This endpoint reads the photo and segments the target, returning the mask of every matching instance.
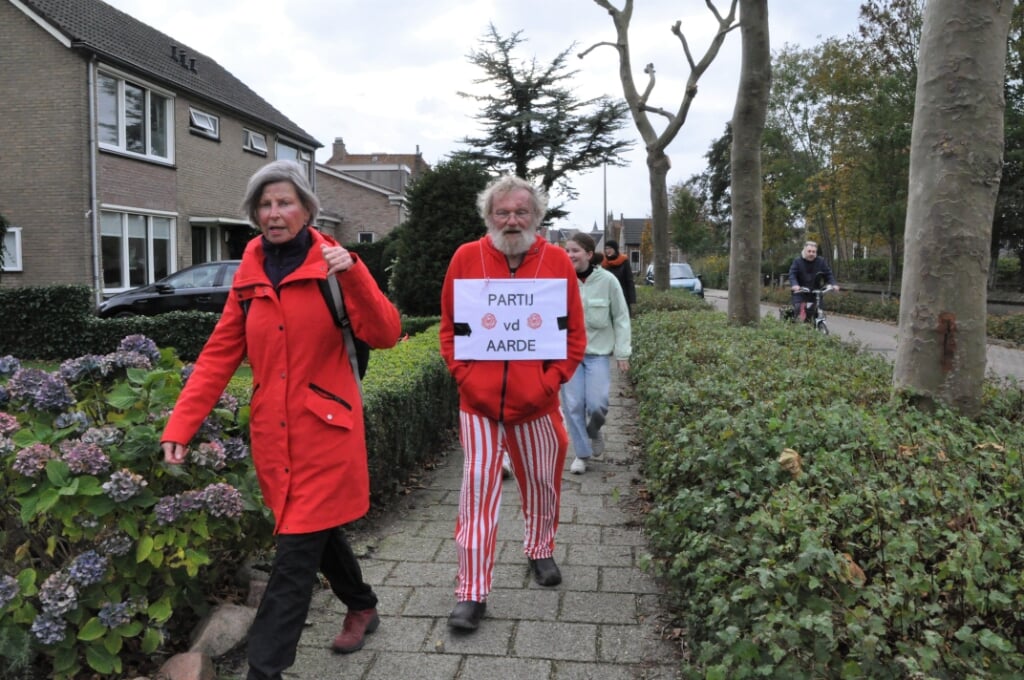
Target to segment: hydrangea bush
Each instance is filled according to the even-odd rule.
[[[226,581],[243,556],[267,544],[272,526],[252,473],[247,437],[248,408],[226,393],[203,425],[183,466],[163,464],[158,440],[167,416],[190,372],[169,350],[160,351],[148,337],[127,336],[115,352],[103,356],[89,355],[65,361],[53,372],[23,366],[15,357],[0,357],[0,628],[0,677],[45,662],[50,677],[70,678],[93,672],[106,676],[123,673],[125,661],[165,652],[176,622],[203,614],[216,587]]]

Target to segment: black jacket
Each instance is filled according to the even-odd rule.
[[[801,255],[794,259],[789,272],[790,285],[805,287],[813,290],[815,286],[816,275],[823,274],[826,283],[836,285],[836,280],[827,262],[820,255],[812,261],[805,260]]]

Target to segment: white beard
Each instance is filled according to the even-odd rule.
[[[536,228],[531,227],[521,229],[519,234],[507,234],[500,229],[496,228],[490,228],[489,235],[493,244],[498,250],[507,256],[518,256],[526,253],[534,242],[536,237]]]

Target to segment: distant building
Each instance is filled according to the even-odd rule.
[[[408,218],[407,196],[410,183],[430,169],[418,148],[414,154],[392,154],[388,153],[350,154],[342,138],[334,139],[331,158],[325,163],[317,165],[317,191],[322,204],[320,226],[344,243],[375,241],[385,236]]]
[[[648,264],[642,254],[643,231],[653,229],[652,218],[626,218],[620,215],[620,219],[613,219],[610,224],[611,240],[618,240],[620,253],[627,254],[634,274],[640,274],[645,271]],[[681,252],[676,246],[670,246],[669,260],[673,262],[683,261]]]

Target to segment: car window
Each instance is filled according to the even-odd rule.
[[[208,266],[206,267],[195,267],[186,269],[176,273],[166,278],[162,283],[166,284],[175,289],[184,289],[206,287],[213,287],[217,268]]]
[[[226,266],[222,268],[222,278],[219,285],[224,286],[230,286],[232,282],[239,265],[239,262],[231,262],[226,264]]]
[[[691,266],[685,263],[672,263],[670,266],[670,278],[674,279],[689,278],[695,278]]]

